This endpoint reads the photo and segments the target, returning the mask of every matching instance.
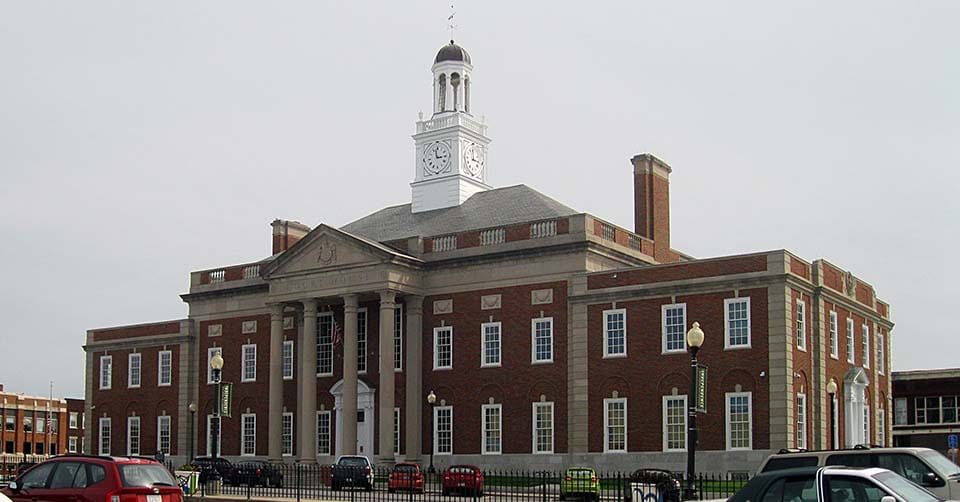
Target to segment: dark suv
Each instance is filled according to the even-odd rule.
[[[117,457],[74,455],[67,455],[54,458],[29,468],[3,489],[2,493],[15,502],[22,502],[68,500],[78,502],[119,502],[123,500],[154,502],[183,502],[183,493],[171,473],[161,464],[151,459],[135,457]]]
[[[225,458],[221,457],[196,457],[191,463],[199,472],[199,483],[205,483],[209,479],[221,479],[229,483],[231,474],[234,469],[233,464]]]
[[[344,455],[338,458],[337,463],[332,466],[331,488],[336,491],[346,486],[357,487],[362,487],[367,491],[371,491],[373,487],[374,477],[372,465],[366,456]]]
[[[224,480],[230,484],[241,485],[273,487],[282,487],[283,474],[278,466],[264,461],[248,461],[234,464],[229,476]]]

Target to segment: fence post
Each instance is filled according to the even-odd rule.
[[[301,485],[300,466],[299,462],[294,464],[295,474],[296,496],[297,502],[300,502],[301,498]]]

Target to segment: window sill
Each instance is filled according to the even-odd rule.
[[[748,344],[746,345],[726,346],[724,347],[724,351],[732,351],[752,349],[752,345]],[[686,451],[685,449],[683,450],[670,450],[673,451]]]
[[[626,353],[622,353],[624,354],[605,354],[603,355],[603,359],[624,359],[628,357]]]

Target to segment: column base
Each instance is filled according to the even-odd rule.
[[[396,457],[393,455],[383,456],[378,454],[375,458],[376,465],[384,466],[388,466],[392,467],[396,462]]]

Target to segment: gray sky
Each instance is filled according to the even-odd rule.
[[[414,169],[412,132],[418,111],[430,111],[432,56],[450,37],[445,25],[450,5],[442,1],[365,2],[117,1],[53,2],[0,0],[0,260],[6,265],[0,296],[2,362],[0,380],[8,390],[45,395],[53,378],[57,395],[82,396],[86,329],[186,317],[186,306],[177,296],[188,289],[190,271],[259,259],[270,254],[270,221],[277,217],[339,226],[386,206],[409,202]],[[674,166],[671,190],[672,246],[698,258],[784,248],[808,260],[824,257],[870,282],[892,306],[894,369],[959,366],[960,341],[952,317],[960,274],[947,261],[948,250],[960,246],[957,228],[960,151],[960,66],[958,62],[960,1],[742,2],[532,2],[458,1],[456,38],[474,58],[473,108],[490,126],[489,180],[495,187],[524,183],[578,210],[632,229],[631,155],[650,150]]]

